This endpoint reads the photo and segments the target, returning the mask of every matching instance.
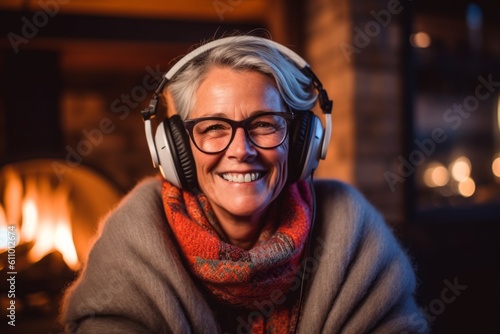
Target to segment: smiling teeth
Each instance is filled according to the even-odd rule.
[[[261,174],[261,173],[257,172],[256,173],[236,174],[228,173],[222,174],[222,177],[226,180],[230,182],[241,183],[246,183],[254,181],[259,178],[260,178]]]

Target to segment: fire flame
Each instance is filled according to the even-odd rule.
[[[20,244],[32,242],[33,245],[26,258],[33,264],[48,254],[56,250],[60,252],[67,265],[73,270],[77,270],[80,265],[73,241],[71,226],[71,208],[69,200],[69,190],[62,183],[55,186],[51,185],[50,178],[30,177],[25,179],[24,186],[19,175],[12,170],[8,172],[4,196],[5,210],[0,205],[0,228],[5,230],[9,226],[15,226],[15,230],[18,234],[17,239]],[[2,241],[0,248],[6,248]]]

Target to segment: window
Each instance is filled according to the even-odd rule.
[[[415,7],[414,20],[409,40],[411,46],[413,87],[411,99],[412,112],[411,121],[412,133],[407,154],[400,162],[400,173],[411,174],[413,179],[411,205],[416,214],[430,219],[479,220],[500,220],[500,39],[500,27],[495,15],[500,12],[500,4],[492,2],[478,4],[461,1],[455,2],[447,1],[439,2],[421,1]]]

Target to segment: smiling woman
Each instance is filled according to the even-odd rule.
[[[208,154],[192,147],[193,156],[196,163],[197,177],[200,189],[208,198],[212,207],[229,239],[239,246],[243,243],[248,250],[256,241],[264,220],[262,219],[268,206],[281,192],[286,183],[288,155],[288,143],[282,143],[286,132],[282,131],[276,140],[275,131],[259,141],[264,144],[267,140],[271,140],[269,147],[258,147],[251,138],[256,138],[255,129],[249,130],[248,126],[242,129],[234,128],[224,150],[214,154]],[[197,90],[195,102],[189,117],[195,119],[217,114],[229,120],[252,120],[256,116],[264,117],[260,111],[282,111],[287,110],[276,86],[270,78],[258,72],[238,71],[232,69],[215,67],[209,71]],[[251,178],[252,173],[260,176],[251,182],[238,182],[239,179]],[[282,119],[281,123],[286,124],[285,117],[273,116]],[[193,135],[192,145],[199,136]]]
[[[125,198],[121,205],[107,217],[81,276],[67,292],[61,318],[68,332],[187,333],[303,333],[374,332],[378,333],[427,332],[427,322],[414,301],[415,278],[410,262],[381,217],[353,187],[333,180],[313,181],[312,175],[320,159],[324,159],[330,139],[332,104],[320,82],[303,59],[285,47],[267,39],[249,36],[235,36],[213,41],[196,49],[173,66],[155,92],[148,108],[143,111],[147,139],[154,165],[159,167],[163,177],[145,180]],[[159,125],[154,138],[151,123],[160,94],[164,98],[170,117]],[[326,128],[310,110],[317,99],[325,115]]]

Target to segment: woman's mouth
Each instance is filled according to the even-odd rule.
[[[251,172],[249,173],[226,173],[220,174],[221,177],[227,181],[237,183],[247,183],[255,181],[261,178],[264,174],[263,172]]]

